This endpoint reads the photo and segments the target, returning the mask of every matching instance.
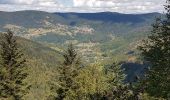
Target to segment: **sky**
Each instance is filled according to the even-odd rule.
[[[141,13],[162,12],[164,11],[164,9],[163,5],[165,4],[165,0],[0,0],[0,11],[11,11],[30,10],[37,10],[51,12],[103,12],[107,11],[111,12],[128,13]]]

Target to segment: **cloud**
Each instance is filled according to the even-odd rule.
[[[0,3],[5,4],[32,4],[38,2],[40,0],[1,0]]]
[[[134,6],[134,4],[137,5],[135,4],[140,5],[156,5],[156,4],[160,5],[165,3],[164,1],[166,0],[73,0],[74,6],[77,7],[110,7],[122,5],[127,4],[130,6]]]
[[[58,0],[1,0],[0,3],[0,4],[4,4],[17,5],[31,5],[35,6],[33,5],[42,6],[54,6],[52,7],[57,6],[62,6],[62,4],[60,4],[56,1]]]
[[[163,12],[163,4],[165,4],[165,0],[70,0],[68,1],[73,3],[66,3],[66,1],[62,0],[0,0],[0,10],[3,11],[9,11],[28,10],[38,10],[52,12],[98,12],[109,11],[113,12],[130,13],[140,13],[157,12]],[[69,6],[67,5],[70,4]]]
[[[165,4],[165,0],[73,0],[73,3],[75,7],[82,7],[82,9],[85,9],[90,7],[91,8],[96,8],[96,10],[99,9],[101,10],[102,8],[105,12],[105,10],[109,11],[126,13],[138,13],[142,12],[140,13],[151,12],[162,12],[163,10],[163,5]]]

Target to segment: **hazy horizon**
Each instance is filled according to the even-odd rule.
[[[131,15],[135,14],[133,15],[144,14],[148,14],[157,13],[162,14],[165,12],[150,12],[136,13],[129,13],[117,12],[105,11],[91,12],[84,12],[72,11],[68,12],[70,11],[61,11],[51,12],[39,10],[25,10],[11,11],[1,11],[0,9],[0,12],[6,12],[10,13],[15,12],[13,13],[18,12],[27,12],[31,11],[40,12],[53,13],[83,13],[81,14],[86,13],[111,13],[124,14],[133,14]]]

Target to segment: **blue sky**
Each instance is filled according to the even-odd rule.
[[[163,6],[165,4],[165,0],[0,0],[0,11],[10,11],[29,10],[38,10],[50,12],[99,12],[108,11],[112,12],[129,13],[143,13],[158,12],[162,12],[164,11]]]

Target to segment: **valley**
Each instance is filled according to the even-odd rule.
[[[5,30],[9,29],[12,31],[18,36],[43,44],[55,50],[62,50],[63,47],[69,43],[73,43],[81,53],[84,58],[91,62],[96,61],[89,56],[94,56],[98,58],[105,59],[112,59],[115,55],[118,61],[119,57],[124,58],[124,61],[129,60],[126,54],[129,51],[135,51],[136,43],[145,37],[149,32],[150,26],[153,21],[155,17],[160,15],[159,13],[141,14],[134,15],[132,14],[124,14],[107,12],[95,13],[50,13],[38,11],[20,11],[16,12],[0,12],[0,30],[4,31]],[[7,20],[11,18],[13,20]],[[121,53],[121,55],[116,55]]]

